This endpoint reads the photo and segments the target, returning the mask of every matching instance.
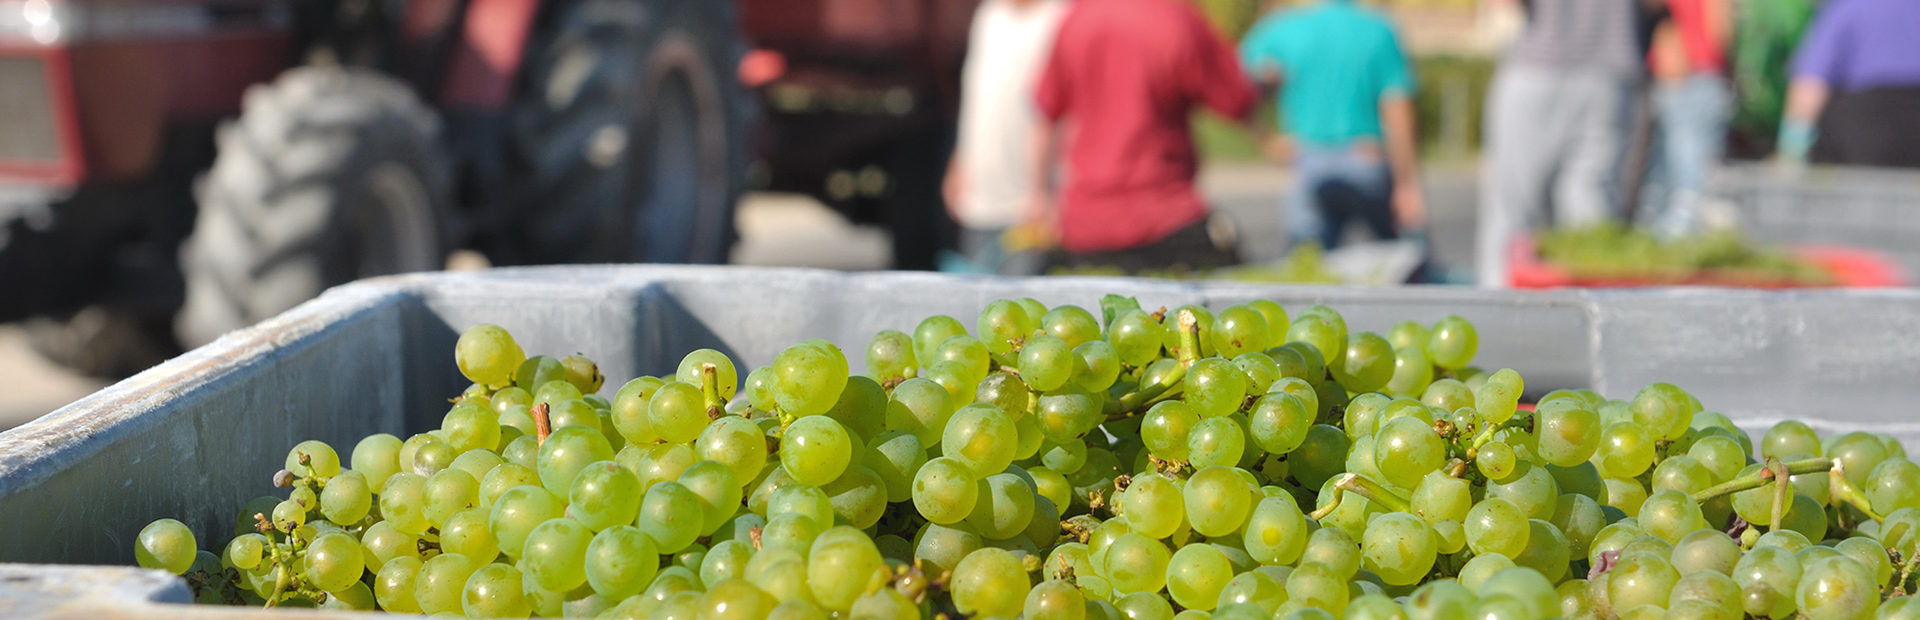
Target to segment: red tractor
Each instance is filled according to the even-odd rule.
[[[744,50],[733,3],[714,0],[0,0],[0,322],[26,319],[35,348],[70,366],[104,376],[131,373],[178,350],[286,309],[331,285],[364,276],[441,268],[451,249],[474,247],[498,263],[606,261],[720,262],[733,241],[733,206],[745,178],[754,101],[735,76]]]

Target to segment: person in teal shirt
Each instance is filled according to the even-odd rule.
[[[1378,238],[1389,240],[1420,229],[1426,224],[1424,202],[1417,179],[1413,106],[1414,78],[1391,22],[1384,15],[1348,0],[1316,0],[1303,6],[1271,12],[1254,25],[1240,43],[1242,65],[1256,83],[1277,93],[1280,126],[1292,148],[1268,148],[1270,152],[1282,151],[1295,167],[1296,181],[1287,209],[1289,234],[1293,242],[1316,241],[1329,250],[1338,245],[1347,223],[1359,220]]]

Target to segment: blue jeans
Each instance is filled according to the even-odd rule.
[[[1707,190],[1708,176],[1723,154],[1727,128],[1732,110],[1732,92],[1725,78],[1709,74],[1693,74],[1678,81],[1658,84],[1651,93],[1659,121],[1659,158],[1651,176],[1667,191],[1663,200],[1651,200],[1652,216],[1648,221],[1656,234],[1668,237],[1684,236],[1698,226],[1699,204]]]
[[[1331,147],[1301,145],[1295,156],[1296,182],[1288,202],[1288,219],[1289,237],[1293,245],[1313,239],[1329,250],[1338,246],[1347,224],[1356,220],[1364,224],[1378,240],[1397,238],[1391,207],[1392,177],[1379,148],[1361,149],[1353,146]]]

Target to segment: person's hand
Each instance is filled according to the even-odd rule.
[[[1408,182],[1404,183],[1396,183],[1391,195],[1391,205],[1394,215],[1397,229],[1404,234],[1422,230],[1427,226],[1427,212],[1423,194],[1417,182]]]
[[[1051,195],[1044,191],[1035,191],[1029,194],[1024,209],[1025,219],[1007,230],[1002,239],[1003,245],[1008,251],[1042,250],[1054,247],[1058,242],[1058,232],[1055,221],[1056,216]]]
[[[960,205],[964,197],[965,174],[959,164],[956,162],[949,166],[942,183],[942,194],[948,214],[956,221],[960,221]]]
[[[1264,156],[1273,161],[1284,163],[1290,162],[1294,157],[1294,144],[1286,135],[1276,134],[1265,139],[1260,146]]]

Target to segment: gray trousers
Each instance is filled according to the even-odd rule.
[[[1601,73],[1557,70],[1508,64],[1499,69],[1491,84],[1486,109],[1480,209],[1476,257],[1478,285],[1498,289],[1508,286],[1508,254],[1516,235],[1548,225],[1577,226],[1615,217],[1615,199],[1623,152],[1627,143],[1636,80]]]

